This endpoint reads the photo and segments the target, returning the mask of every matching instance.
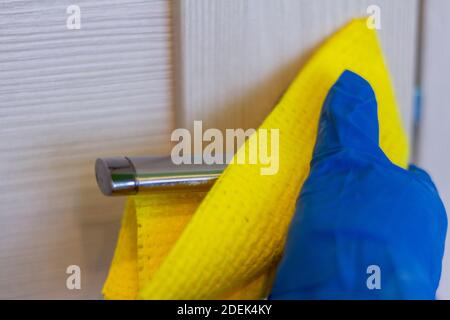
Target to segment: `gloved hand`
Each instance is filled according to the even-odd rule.
[[[426,172],[414,166],[405,170],[391,163],[379,147],[379,133],[376,98],[368,82],[350,71],[345,71],[330,91],[323,107],[316,144],[309,177],[305,182],[297,202],[296,212],[291,224],[284,255],[278,269],[270,299],[434,299],[440,278],[447,224],[446,213],[435,186]]]

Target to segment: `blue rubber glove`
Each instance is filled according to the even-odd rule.
[[[440,278],[447,224],[447,216],[435,186],[426,172],[414,166],[405,170],[391,163],[379,147],[379,133],[376,98],[368,82],[350,71],[345,71],[330,91],[323,107],[310,175],[305,182],[298,200],[296,212],[292,221],[283,258],[279,266],[270,299],[434,299]]]

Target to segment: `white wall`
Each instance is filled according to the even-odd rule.
[[[207,0],[177,0],[178,41],[177,60],[177,79],[179,83],[177,95],[177,104],[180,109],[179,125],[191,127],[194,120],[203,119],[206,126],[218,128],[253,128],[258,126],[276,103],[312,52],[328,36],[353,18],[366,16],[368,7],[373,4],[379,5],[381,12],[381,29],[379,33],[393,80],[406,129],[411,133],[413,93],[418,5],[418,0],[244,0],[211,1]]]
[[[168,152],[173,113],[171,100],[170,21],[169,3],[164,0],[76,0],[2,0],[0,4],[0,298],[99,298],[115,244],[124,199],[111,199],[103,197],[97,189],[93,171],[95,157],[117,155],[163,153]],[[72,264],[80,265],[82,272],[82,291],[70,291],[65,288],[66,267]],[[67,30],[66,25],[66,7],[75,3],[81,7],[81,30]]]

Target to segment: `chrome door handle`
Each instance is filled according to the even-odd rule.
[[[184,164],[178,165],[174,164],[170,157],[114,157],[110,158],[100,158],[96,160],[95,167],[95,171],[97,183],[103,194],[107,196],[119,196],[143,194],[154,192],[166,192],[183,190],[200,191],[208,190],[214,183],[226,167],[226,164]]]

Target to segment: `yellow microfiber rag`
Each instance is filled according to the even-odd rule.
[[[405,168],[408,160],[408,144],[401,122],[390,79],[383,58],[376,32],[367,28],[365,19],[358,19],[351,22],[327,40],[316,52],[300,73],[282,99],[263,123],[260,129],[279,129],[279,172],[274,175],[262,175],[260,170],[265,164],[230,164],[210,191],[206,193],[181,192],[131,197],[127,203],[115,255],[103,291],[106,299],[259,299],[265,297],[270,290],[275,268],[282,254],[286,235],[300,189],[309,172],[309,166],[315,142],[320,111],[328,91],[344,70],[348,69],[362,76],[371,84],[377,97],[380,128],[380,145],[391,161]],[[247,152],[250,144],[248,140],[237,153]],[[249,139],[256,138],[258,132]]]

